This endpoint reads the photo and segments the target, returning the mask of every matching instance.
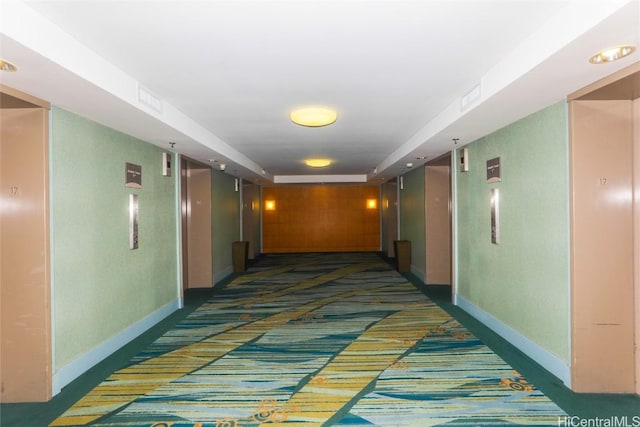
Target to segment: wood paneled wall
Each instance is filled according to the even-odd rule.
[[[263,187],[263,253],[365,251],[380,251],[380,190],[379,186],[311,185],[272,187]],[[275,210],[264,210],[264,203],[269,200],[275,201]],[[378,206],[374,209],[367,209],[367,199],[375,199]]]

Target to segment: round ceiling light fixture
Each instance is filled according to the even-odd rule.
[[[316,168],[320,168],[328,166],[332,163],[330,159],[319,158],[315,158],[313,159],[309,159],[305,160],[305,164],[308,166]]]
[[[291,120],[296,124],[308,127],[320,127],[329,125],[333,123],[337,120],[337,113],[336,111],[326,107],[310,106],[312,107],[303,107],[292,110],[290,116]]]
[[[635,46],[629,45],[625,45],[623,46],[619,46],[603,50],[590,57],[589,62],[593,64],[601,64],[610,62],[618,60],[627,56],[631,54],[636,50]]]
[[[10,62],[0,58],[0,70],[2,71],[11,72],[15,72],[17,71],[17,67],[13,64]]]

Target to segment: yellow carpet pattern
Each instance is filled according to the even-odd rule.
[[[331,426],[530,425],[555,425],[564,412],[379,257],[371,253],[336,254],[270,255],[220,290],[207,302],[98,386],[53,422],[50,426],[128,426],[163,427]]]

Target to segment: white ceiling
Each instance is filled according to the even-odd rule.
[[[406,172],[406,162],[419,165],[452,149],[456,137],[460,146],[553,103],[585,85],[640,60],[638,51],[618,63],[590,65],[587,57],[601,49],[621,44],[640,44],[640,1],[601,1],[372,1],[268,1],[28,1],[0,0],[0,55],[20,67],[18,73],[0,73],[2,83],[121,131],[204,162],[226,163],[226,172],[256,182],[379,182]],[[334,107],[339,114],[336,124],[318,129],[293,125],[287,115],[296,106],[319,104]],[[335,161],[327,168],[312,170],[303,164],[304,159],[319,156]],[[479,84],[480,98],[461,109],[461,96]],[[156,109],[140,102],[140,90],[153,95]]]

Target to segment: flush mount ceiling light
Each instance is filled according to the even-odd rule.
[[[599,64],[611,62],[620,59],[629,55],[635,51],[635,46],[627,45],[619,46],[603,50],[597,53],[590,58],[589,62],[593,64]]]
[[[293,122],[299,125],[309,127],[320,127],[329,125],[335,122],[337,118],[337,112],[329,108],[323,107],[312,107],[304,107],[291,110],[290,117]]]
[[[3,71],[9,72],[13,72],[17,71],[17,67],[13,64],[5,60],[0,58],[0,70]]]
[[[327,159],[324,159],[319,158],[315,159],[309,159],[305,160],[305,164],[308,166],[316,168],[320,168],[328,166],[331,164],[331,160]]]

